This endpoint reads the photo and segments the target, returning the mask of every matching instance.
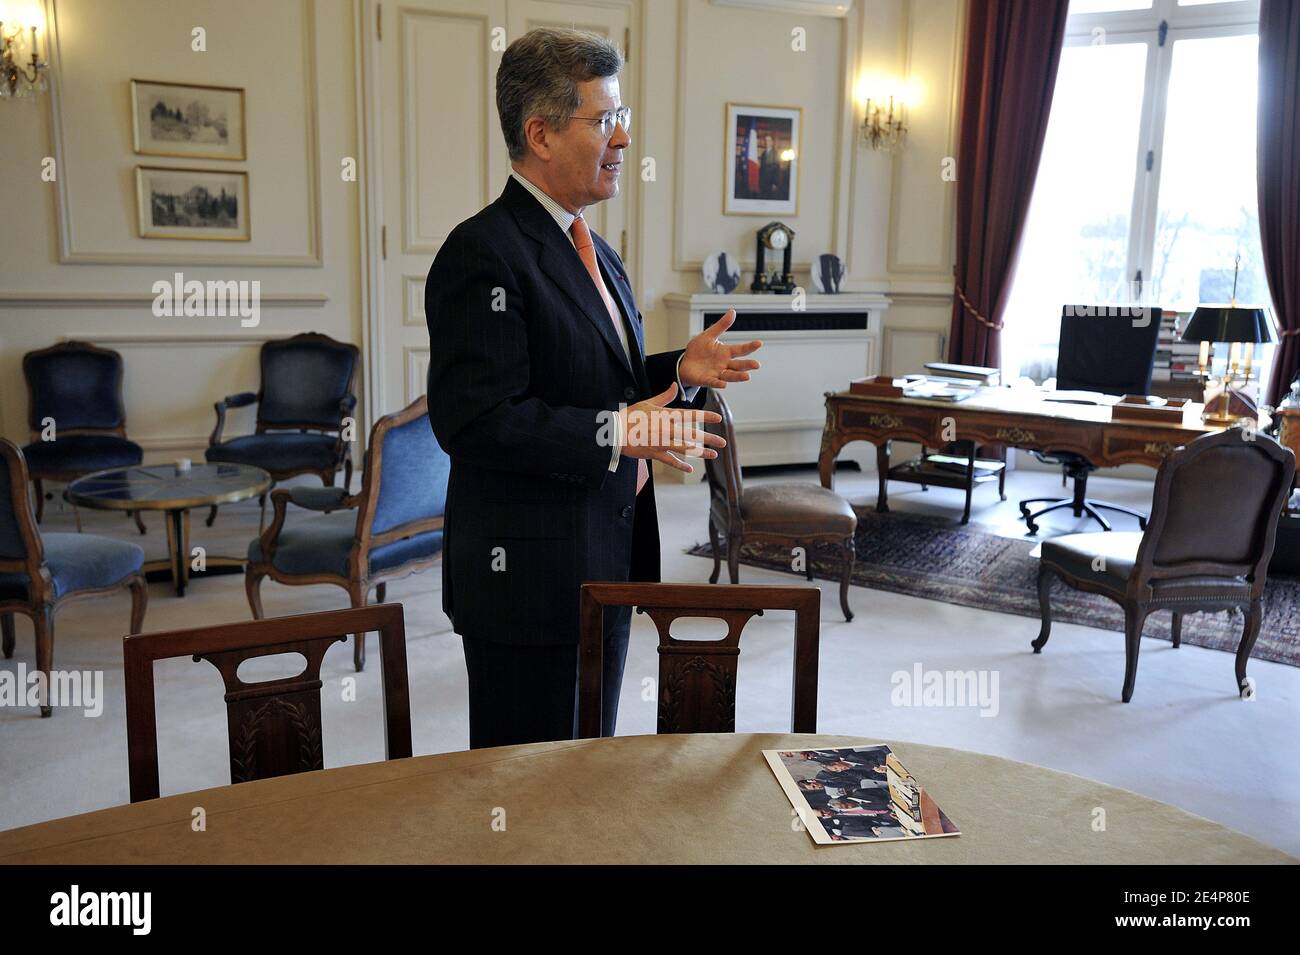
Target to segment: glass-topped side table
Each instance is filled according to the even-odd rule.
[[[166,512],[169,559],[145,563],[145,571],[170,569],[177,595],[183,597],[189,578],[189,513],[191,509],[235,502],[264,494],[271,487],[272,477],[264,470],[250,465],[216,463],[193,465],[188,471],[179,471],[173,463],[110,469],[93,473],[72,481],[65,490],[65,498],[74,505],[93,509],[138,511],[151,510]],[[243,564],[243,558],[208,557],[206,562],[212,566]]]

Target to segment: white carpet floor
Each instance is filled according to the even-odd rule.
[[[907,740],[990,753],[1089,777],[1169,802],[1300,856],[1300,760],[1296,759],[1296,729],[1300,722],[1300,669],[1256,660],[1250,666],[1259,690],[1253,702],[1237,699],[1231,654],[1144,639],[1134,700],[1122,705],[1123,635],[1059,622],[1042,656],[1030,653],[1036,620],[852,587],[853,623],[842,621],[835,584],[823,580],[819,731],[876,739]],[[130,606],[126,595],[71,604],[57,617],[55,663],[61,669],[103,669],[105,705],[98,719],[63,710],[43,721],[32,708],[0,706],[0,830],[127,802],[126,742],[120,654]],[[389,600],[405,603],[416,755],[463,749],[467,744],[465,676],[460,644],[441,611],[439,570],[389,585]],[[182,659],[159,665],[157,677],[162,791],[167,795],[229,782],[222,685],[213,666]],[[368,670],[354,674],[350,646],[335,646],[324,661],[323,711],[326,766],[382,760],[378,652],[372,635]],[[742,640],[737,725],[739,731],[788,730],[793,615],[772,613],[751,622]],[[146,630],[154,631],[250,618],[240,575],[198,579],[181,600],[163,583],[151,585]],[[704,582],[712,562],[683,554],[686,547],[706,538],[706,489],[698,483],[659,487],[665,580]],[[995,707],[895,705],[893,675],[923,671],[979,671],[998,681]],[[655,632],[649,621],[636,617],[620,708],[619,734],[654,733]],[[992,531],[1019,536],[1014,499],[1057,493],[1059,476],[1021,470],[1008,478],[1008,504],[998,504],[994,488],[977,490],[973,519]],[[247,504],[225,507],[211,531],[195,516],[195,541],[215,553],[242,552],[257,526],[256,507]],[[268,615],[290,614],[346,606],[344,591],[323,586],[289,588],[267,581],[262,589]],[[892,484],[892,508],[960,516],[960,492]],[[85,530],[142,541],[151,556],[162,553],[165,538],[156,515],[143,539],[120,515],[83,513]],[[1150,482],[1094,478],[1091,495],[1144,508],[1149,502]],[[875,476],[840,471],[836,488],[858,504],[875,500]],[[0,670],[35,663],[30,623],[19,616],[17,653]],[[797,582],[794,576],[742,567],[742,582]],[[1060,513],[1045,521],[1044,535],[1088,527]],[[45,530],[71,530],[71,516],[55,508],[47,514]],[[803,472],[755,479],[816,481],[815,473]],[[344,701],[344,681],[356,676],[356,702]],[[271,659],[255,673],[290,672]],[[943,780],[925,782],[941,795]],[[1136,524],[1118,517],[1117,529]]]

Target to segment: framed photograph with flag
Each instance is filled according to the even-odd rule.
[[[799,161],[801,146],[801,108],[727,103],[726,108],[726,135],[724,147],[724,214],[753,215],[796,215],[798,211]]]

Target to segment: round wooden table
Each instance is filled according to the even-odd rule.
[[[178,471],[173,464],[139,466],[109,469],[86,475],[71,482],[64,491],[65,498],[74,505],[95,509],[132,511],[156,510],[165,512],[169,556],[167,560],[146,562],[146,572],[170,569],[177,596],[183,597],[190,577],[190,509],[230,503],[265,494],[272,484],[270,474],[257,466],[227,463],[194,464],[189,470]],[[243,567],[244,557],[205,557],[205,564],[210,567]]]
[[[504,747],[345,767],[230,786],[113,808],[0,833],[0,863],[1217,863],[1285,863],[1298,861],[1232,830],[1157,801],[1087,779],[1000,758],[912,743],[889,744],[963,833],[958,837],[816,847],[807,833],[796,828],[793,810],[761,755],[763,749],[805,749],[871,742],[863,737],[741,734],[621,737]],[[206,831],[192,831],[195,809],[206,813]],[[1097,828],[1098,810],[1104,810],[1104,831]]]

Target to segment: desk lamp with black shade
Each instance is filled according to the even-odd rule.
[[[1258,402],[1242,385],[1249,385],[1255,348],[1259,344],[1277,343],[1278,339],[1267,311],[1264,307],[1238,305],[1235,298],[1240,256],[1234,276],[1232,299],[1228,305],[1201,305],[1196,308],[1181,336],[1183,342],[1200,342],[1199,369],[1202,378],[1208,380],[1211,343],[1229,343],[1230,347],[1221,379],[1219,393],[1208,400],[1203,415],[1204,423],[1228,427],[1244,418],[1258,418]],[[1240,362],[1244,352],[1244,369]]]

